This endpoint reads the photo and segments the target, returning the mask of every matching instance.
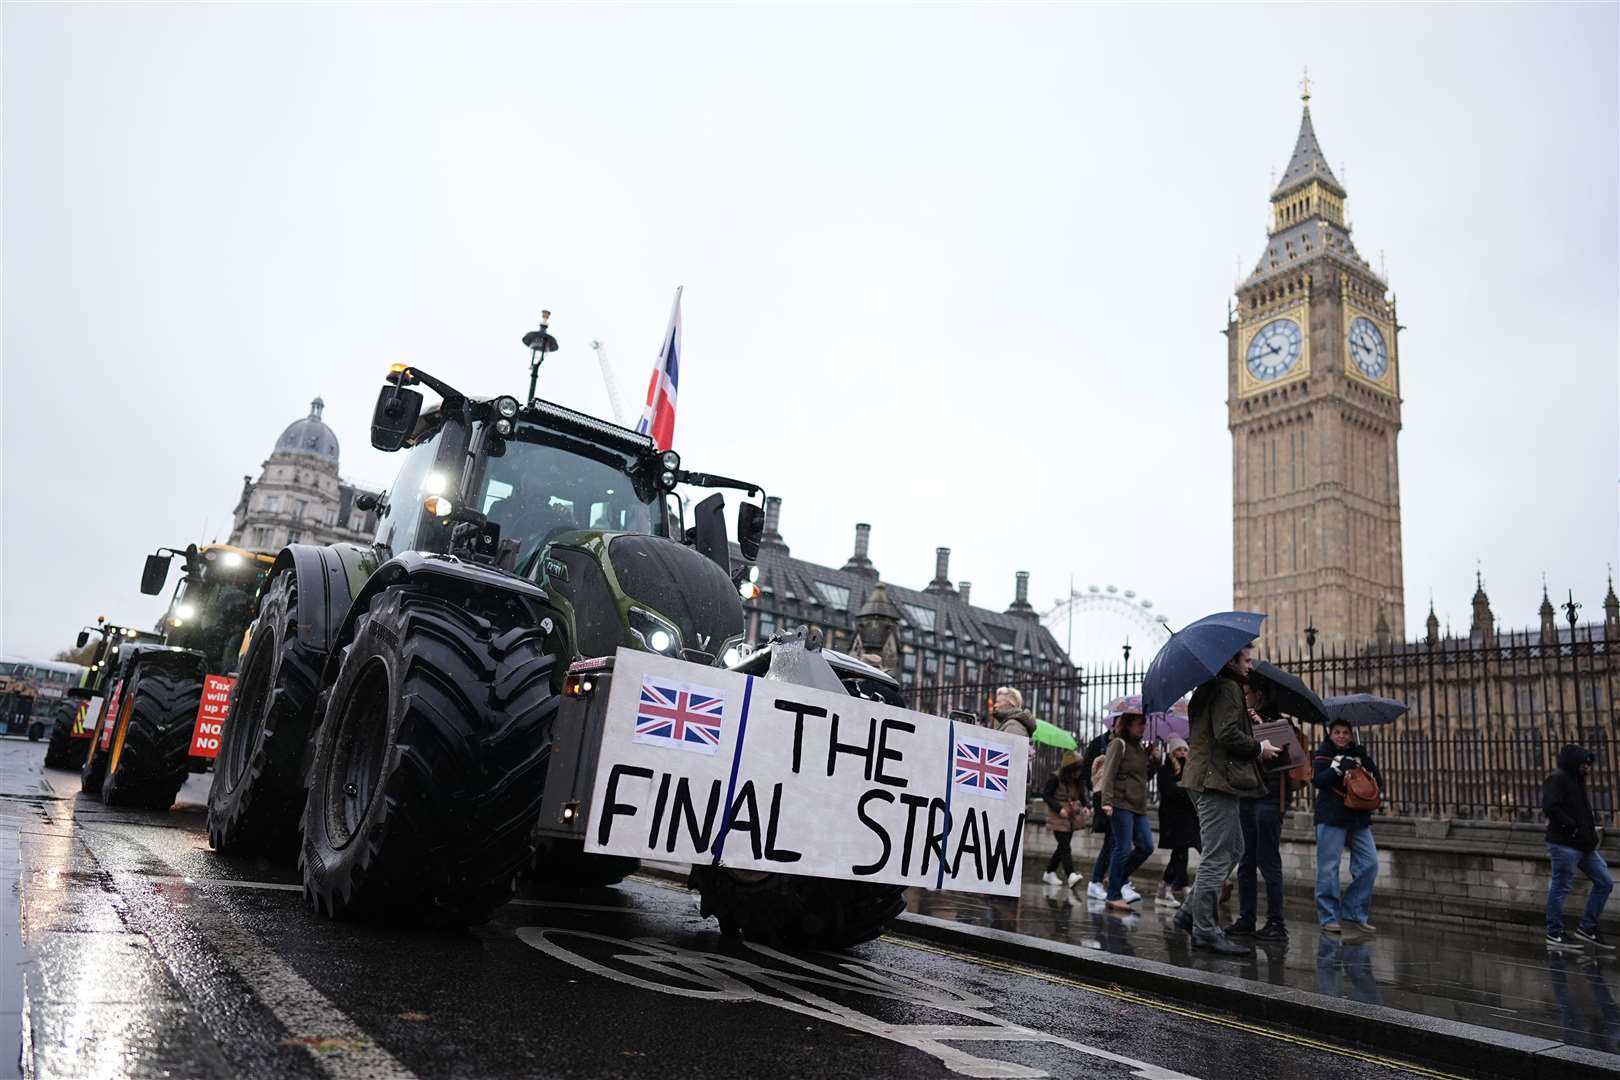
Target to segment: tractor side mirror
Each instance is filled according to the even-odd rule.
[[[77,636],[76,643],[76,649],[83,649],[88,642],[89,636],[88,631],[80,631]]]
[[[154,554],[146,557],[140,588],[142,593],[148,595],[157,595],[162,591],[170,568],[171,555]]]
[[[744,501],[739,505],[737,517],[737,540],[743,560],[750,563],[754,562],[757,558],[762,537],[765,516],[763,509],[760,505]]]
[[[374,448],[387,452],[398,451],[414,430],[423,402],[423,395],[418,391],[386,384],[380,391],[372,420],[371,441]]]
[[[694,523],[692,532],[694,548],[730,574],[730,557],[726,523],[724,516],[724,498],[719,492],[708,496],[696,505],[693,512]]]

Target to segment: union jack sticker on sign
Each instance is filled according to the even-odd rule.
[[[663,677],[643,676],[633,741],[708,754],[716,754],[720,745],[723,723],[724,697],[720,690],[674,682]]]
[[[967,788],[997,799],[1005,799],[1008,789],[1011,762],[1008,750],[987,745],[959,740],[955,745],[953,784],[958,787]]]

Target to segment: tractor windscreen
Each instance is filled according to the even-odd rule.
[[[210,567],[200,575],[188,576],[177,593],[167,619],[169,628],[167,638],[169,644],[199,650],[207,657],[211,672],[233,671],[244,634],[251,620],[254,601],[265,574],[265,567],[255,565],[233,574]]]
[[[547,541],[564,532],[583,529],[647,534],[655,532],[658,522],[658,494],[646,469],[636,470],[634,460],[611,450],[550,436],[547,432],[520,428],[517,437],[505,442],[501,454],[488,456],[476,507],[501,528],[501,538],[520,541],[516,566],[524,569]]]

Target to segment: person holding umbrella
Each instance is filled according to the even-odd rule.
[[[1253,666],[1252,645],[1245,645],[1212,677],[1198,687],[1191,700],[1189,754],[1182,780],[1198,811],[1203,854],[1190,901],[1178,923],[1185,928],[1190,920],[1193,948],[1229,955],[1249,955],[1254,946],[1229,940],[1219,925],[1217,909],[1221,888],[1243,851],[1239,799],[1263,795],[1265,788],[1259,763],[1277,756],[1278,747],[1252,737],[1253,722],[1244,694]]]

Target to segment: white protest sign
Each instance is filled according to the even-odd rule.
[[[648,653],[620,649],[616,658],[593,790],[586,812],[586,851],[840,879],[1013,895],[1020,892],[1028,743],[1025,738],[854,697],[687,663]]]

